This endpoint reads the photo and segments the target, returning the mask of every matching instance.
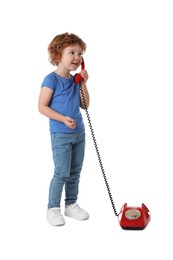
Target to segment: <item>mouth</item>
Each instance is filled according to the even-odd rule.
[[[77,66],[79,66],[79,63],[75,62],[73,62],[72,65]]]

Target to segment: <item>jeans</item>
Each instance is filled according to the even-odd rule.
[[[59,133],[51,133],[51,140],[53,157],[54,165],[54,174],[50,184],[49,191],[49,197],[48,208],[59,207],[61,206],[61,199],[63,188],[65,186],[65,205],[74,204],[77,200],[78,196],[80,175],[83,163],[85,147],[85,132],[80,133],[65,134]]]

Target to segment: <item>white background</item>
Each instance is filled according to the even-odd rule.
[[[169,259],[173,258],[171,237],[173,232],[172,213],[173,132],[173,76],[173,15],[172,1],[163,0],[90,1],[67,0],[61,1],[47,0],[37,1],[7,0],[0,3],[0,29],[1,100],[0,105],[1,121],[0,148],[1,152],[0,175],[0,217],[1,259],[84,259],[128,259]],[[47,46],[54,36],[65,32],[71,32],[80,36],[87,44],[87,50],[84,56],[89,75],[88,86],[91,98],[91,104],[89,110],[103,163],[117,211],[127,202],[129,206],[140,206],[143,201],[151,212],[151,221],[144,231],[125,231],[119,226],[118,219],[114,216],[95,151],[84,111],[83,115],[86,122],[87,139],[86,154],[81,180],[79,202],[81,206],[89,211],[91,217],[88,221],[80,222],[68,218],[64,227],[52,227],[46,221],[46,209],[49,183],[53,173],[53,167],[47,118],[38,113],[37,104],[40,86],[44,76],[55,69],[48,61]]]

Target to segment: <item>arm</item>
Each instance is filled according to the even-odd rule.
[[[65,116],[57,112],[49,107],[50,102],[53,94],[53,90],[47,87],[42,87],[40,92],[38,104],[38,109],[40,113],[51,119],[62,122],[68,127],[74,129],[76,126],[76,121],[67,116]]]
[[[87,108],[89,107],[90,100],[89,93],[87,89],[87,87],[85,83],[82,83],[81,87],[82,87],[85,99]],[[80,98],[81,102],[80,103],[80,107],[83,109],[85,109],[85,105],[84,107],[82,96],[80,92]]]

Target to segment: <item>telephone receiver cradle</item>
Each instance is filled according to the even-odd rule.
[[[103,172],[102,172],[108,191],[110,198],[115,214],[118,218],[120,226],[124,229],[131,230],[141,230],[145,228],[149,222],[151,217],[150,218],[150,213],[148,209],[145,205],[146,204],[142,203],[141,207],[128,207],[126,202],[121,209],[119,214],[117,214],[112,197],[110,190],[105,173]],[[96,144],[96,140],[94,135],[92,126],[87,107],[85,109],[87,114],[89,125],[91,129],[91,133],[95,144]],[[83,78],[80,73],[78,73],[74,75],[74,80],[76,84],[80,84],[83,80]],[[99,161],[101,165],[101,168],[103,171],[103,167],[97,146],[96,148],[97,154],[99,158]],[[81,70],[85,69],[85,66],[84,61],[82,56]],[[82,97],[83,95],[84,102],[85,104],[85,98],[83,93]]]

